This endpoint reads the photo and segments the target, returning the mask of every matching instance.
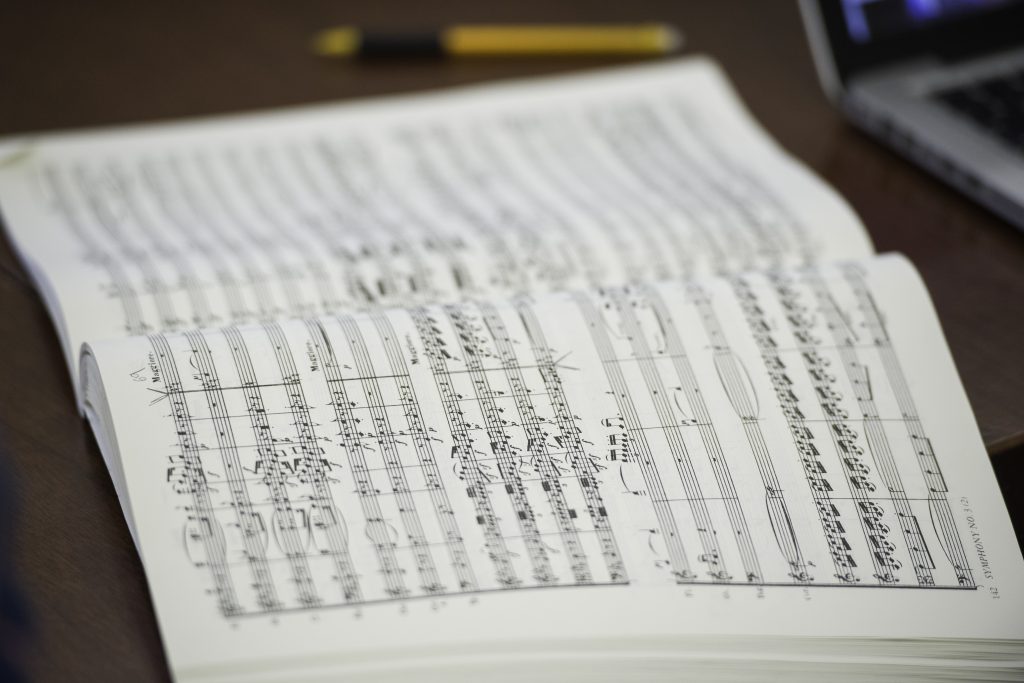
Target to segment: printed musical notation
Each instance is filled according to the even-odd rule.
[[[782,162],[768,154],[754,164],[738,157],[718,116],[700,101],[667,93],[665,97],[623,98],[420,119],[341,132],[322,124],[266,135],[186,136],[166,148],[157,143],[89,156],[73,155],[39,160],[32,182],[50,213],[44,224],[59,228],[60,237],[42,245],[43,257],[74,262],[79,279],[96,285],[68,294],[89,300],[91,339],[305,317],[382,306],[445,302],[493,294],[536,293],[801,264],[844,251],[857,255],[862,238],[835,215],[828,222],[830,239],[811,238],[768,184]],[[50,257],[56,243],[65,254]]]
[[[980,661],[997,674],[1018,661],[1021,561],[973,420],[924,288],[907,262],[874,254],[866,231],[843,200],[764,135],[710,61],[689,59],[561,78],[280,112],[32,138],[0,168],[0,194],[7,226],[57,324],[81,409],[93,429],[145,568],[173,675],[180,680],[391,678],[410,671],[465,675],[508,665],[509,676],[543,670],[611,678],[643,659],[668,676],[718,666],[703,653],[742,651],[747,667],[834,657],[844,672],[864,657],[863,636],[922,671]]]
[[[524,589],[632,584],[973,589],[977,584],[956,528],[939,463],[916,408],[866,267],[851,265],[556,294],[504,302],[468,302],[150,337],[145,351],[148,394],[167,431],[167,491],[181,526],[182,550],[207,582],[224,617]]]

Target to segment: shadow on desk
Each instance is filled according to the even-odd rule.
[[[1011,450],[991,459],[1014,529],[1018,543],[1024,552],[1024,443]]]
[[[14,569],[14,539],[16,526],[17,502],[16,488],[9,461],[0,441],[0,681],[15,683],[26,680],[22,672],[23,658],[28,646],[30,635],[30,626],[27,607],[20,589]]]

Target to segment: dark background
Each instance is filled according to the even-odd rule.
[[[1024,236],[846,125],[821,95],[794,2],[747,0],[704,2],[637,0],[631,2],[527,0],[502,4],[465,0],[342,2],[21,2],[10,0],[0,10],[0,135],[201,115],[423,89],[502,78],[561,72],[624,61],[583,59],[439,62],[341,63],[316,60],[307,49],[310,36],[318,29],[345,22],[387,28],[422,28],[450,23],[556,21],[670,21],[687,33],[687,52],[705,52],[720,61],[757,118],[782,145],[819,173],[849,201],[866,224],[879,251],[901,251],[911,258],[927,282],[1020,534],[1024,444]],[[14,476],[10,487],[17,494],[14,563],[32,615],[29,645],[15,646],[32,680],[163,681],[168,675],[143,573],[98,450],[77,412],[57,338],[39,298],[5,242],[0,240],[0,466]],[[7,554],[0,535],[0,558]],[[13,497],[0,488],[4,503]]]

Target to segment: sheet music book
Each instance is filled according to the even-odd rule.
[[[1010,680],[1024,676],[1024,565],[975,423],[924,285],[903,256],[875,254],[862,224],[838,195],[779,148],[753,121],[713,62],[695,58],[583,74],[269,113],[6,140],[1,148],[0,203],[10,239],[50,308],[83,412],[96,437],[145,568],[172,672],[177,681],[581,680],[930,679]]]

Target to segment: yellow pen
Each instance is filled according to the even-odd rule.
[[[366,30],[351,26],[342,26],[321,31],[314,37],[313,50],[321,56],[337,58],[366,57],[476,57],[502,56],[517,57],[586,55],[650,55],[667,54],[679,50],[683,42],[681,33],[672,26],[659,23],[629,25],[458,25],[435,31],[407,32],[389,32]]]

